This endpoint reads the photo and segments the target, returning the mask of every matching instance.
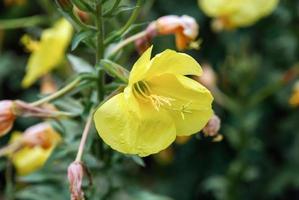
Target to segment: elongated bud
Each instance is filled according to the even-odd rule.
[[[68,178],[70,186],[71,200],[84,200],[84,193],[82,189],[82,185],[84,174],[85,169],[82,164],[81,162],[76,162],[76,161],[72,163],[71,163],[68,168]]]
[[[87,23],[90,21],[90,16],[87,12],[83,11],[76,7],[74,7],[74,12],[76,15],[82,22]]]
[[[36,146],[40,146],[44,149],[48,149],[56,145],[61,139],[60,135],[47,123],[44,122],[33,126],[29,128],[24,132],[23,137],[23,143],[27,146],[33,147]]]
[[[207,136],[214,137],[218,135],[218,131],[220,130],[221,122],[220,118],[216,115],[213,115],[212,117],[207,124],[203,129],[203,133]]]
[[[72,4],[71,0],[56,0],[57,5],[64,11],[68,12],[72,12],[73,8],[73,4]]]
[[[16,116],[14,112],[14,105],[13,101],[7,100],[2,100],[4,101],[0,101],[0,136],[2,136],[9,132],[13,126]]]

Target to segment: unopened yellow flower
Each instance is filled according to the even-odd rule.
[[[139,59],[134,65],[129,78],[129,83],[123,92],[113,97],[98,108],[94,116],[95,124],[99,134],[106,143],[116,150],[128,154],[137,154],[140,156],[145,156],[156,153],[166,148],[175,140],[176,136],[186,136],[199,132],[206,124],[213,113],[211,106],[213,98],[208,90],[203,86],[197,82],[185,76],[192,75],[200,76],[202,72],[200,65],[191,57],[186,54],[177,52],[170,50],[165,51],[151,59],[151,52],[152,48],[149,48]]]
[[[211,17],[216,18],[214,22],[219,26],[224,26],[218,28],[224,28],[229,29],[238,27],[242,27],[249,26],[253,24],[260,19],[270,14],[276,7],[279,1],[280,0],[198,0],[199,4],[202,9],[207,15]]]
[[[71,25],[66,19],[61,19],[55,23],[53,27],[47,29],[42,33],[40,42],[32,41],[26,42],[29,50],[33,50],[26,67],[26,74],[22,82],[22,87],[27,87],[31,86],[34,82],[42,76],[48,73],[56,67],[62,60],[65,54],[66,49],[68,46],[72,37],[73,29]]]
[[[32,127],[26,131],[22,134],[18,132],[14,132],[11,139],[11,143],[19,143],[23,144],[23,147],[10,155],[10,158],[17,171],[18,175],[24,176],[29,174],[41,168],[45,163],[53,151],[57,144],[61,139],[60,135],[51,127],[44,124],[39,124]],[[51,145],[45,148],[43,145],[44,141],[39,145],[27,145],[28,141],[28,135],[32,137],[33,142],[40,141],[48,136],[48,143],[51,143]],[[43,133],[43,137],[41,136]]]

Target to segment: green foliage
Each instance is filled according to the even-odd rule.
[[[154,156],[144,159],[134,156],[125,156],[115,152],[102,142],[94,128],[92,128],[84,150],[83,161],[92,175],[92,185],[85,176],[83,187],[87,199],[156,200],[172,200],[215,199],[219,200],[284,199],[297,199],[299,195],[299,115],[298,108],[291,108],[288,103],[294,81],[283,82],[287,71],[297,65],[299,56],[299,30],[298,26],[299,14],[299,2],[282,0],[273,14],[250,27],[228,32],[214,33],[210,27],[210,19],[203,14],[194,0],[146,1],[141,9],[141,15],[136,21],[138,9],[134,2],[123,0],[115,0],[104,3],[104,18],[110,20],[106,25],[103,44],[105,48],[112,48],[112,43],[120,41],[130,33],[142,30],[145,26],[136,23],[150,22],[160,16],[173,14],[194,16],[200,25],[201,49],[187,52],[203,64],[209,62],[217,73],[220,102],[215,102],[214,109],[223,121],[220,132],[224,137],[223,142],[215,143],[204,137],[193,137],[187,144],[181,145],[175,144],[171,147],[174,152],[174,160],[166,165],[161,165]],[[97,32],[94,27],[84,25],[76,16],[60,10],[77,27],[64,67],[57,69],[53,74],[59,88],[66,82],[79,74],[87,77],[71,93],[55,101],[54,105],[61,110],[77,114],[75,119],[50,120],[54,127],[60,132],[64,139],[41,170],[24,177],[16,176],[7,158],[0,158],[0,198],[25,200],[69,199],[69,187],[67,179],[67,167],[75,158],[86,119],[91,108],[99,103],[99,98],[106,97],[123,86],[127,79],[127,69],[121,66],[131,66],[138,56],[131,46],[125,48],[112,58],[108,56],[96,64],[93,53],[97,48]],[[0,99],[20,99],[30,102],[36,99],[39,92],[38,84],[31,89],[23,90],[20,85],[28,55],[20,44],[19,39],[25,32],[35,36],[41,34],[39,30],[61,16],[54,4],[49,7],[41,1],[37,4],[31,0],[22,6],[5,7],[3,2],[0,12]],[[176,48],[171,37],[163,36],[154,39],[155,52],[169,48]],[[33,119],[17,119],[14,130],[23,130],[40,120]],[[94,11],[95,5],[90,1],[71,1],[84,11]],[[107,69],[106,84],[103,89],[96,77]],[[7,144],[10,134],[0,139],[1,146]],[[98,89],[103,92],[102,97],[97,94]]]

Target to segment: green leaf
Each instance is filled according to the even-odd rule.
[[[94,72],[95,71],[93,67],[88,62],[84,60],[83,59],[71,54],[68,54],[67,57],[70,63],[73,70],[78,73],[90,72]]]
[[[88,37],[89,38],[93,37],[94,33],[95,32],[90,30],[88,31],[84,30],[82,31],[81,31],[76,34],[75,34],[74,38],[72,42],[71,49],[72,51],[76,49],[81,42],[87,42],[85,41]]]

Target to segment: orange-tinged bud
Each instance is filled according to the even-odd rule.
[[[79,18],[82,22],[87,23],[88,23],[90,19],[90,15],[88,13],[83,11],[76,7],[74,7],[74,12]]]
[[[71,163],[68,168],[68,178],[70,186],[71,200],[83,200],[84,198],[84,193],[81,188],[84,174],[85,169],[81,162],[76,162]]]
[[[23,137],[23,141],[26,146],[32,147],[36,146],[40,146],[44,149],[48,149],[56,145],[61,139],[60,135],[47,123],[40,123],[29,128],[24,132]]]
[[[15,120],[16,116],[14,112],[14,105],[13,101],[7,100],[2,100],[4,101],[0,101],[0,136],[2,136],[9,132],[13,126],[13,124]]]
[[[183,50],[186,49],[191,41],[195,40],[198,35],[199,29],[199,27],[197,23],[194,18],[191,17],[186,15],[181,16],[181,17],[173,15],[169,15],[171,16],[165,16],[160,18],[156,21],[157,31],[158,29],[158,34],[165,35],[174,34],[176,37],[176,45],[179,50]]]
[[[145,31],[145,35],[134,42],[139,53],[142,53],[151,46],[152,39],[158,35],[175,35],[176,41],[176,46],[178,50],[183,50],[191,47],[191,43],[195,41],[199,33],[199,27],[195,19],[191,17],[186,15],[181,16],[172,15],[164,16],[159,18],[155,21],[151,22]],[[192,46],[197,46],[193,44]]]

